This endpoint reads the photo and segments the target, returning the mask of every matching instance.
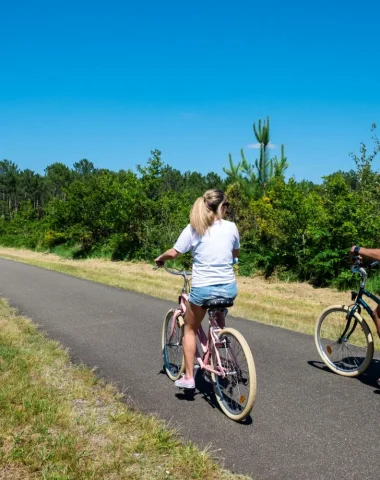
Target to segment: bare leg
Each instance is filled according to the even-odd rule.
[[[378,305],[376,309],[373,312],[373,318],[375,321],[377,327],[377,331],[380,338],[380,305]]]
[[[380,338],[380,305],[378,305],[376,309],[373,312],[373,318],[376,324],[377,330],[377,332]],[[380,387],[380,377],[377,381],[378,386]]]
[[[196,336],[200,325],[206,313],[206,309],[188,302],[186,309],[184,330],[183,345],[183,349],[185,360],[186,373],[185,374],[185,379],[192,379],[194,375],[194,359],[196,348]]]

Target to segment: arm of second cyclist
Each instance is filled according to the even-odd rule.
[[[234,264],[238,262],[239,252],[240,254],[240,249],[234,249],[232,250],[233,264]]]
[[[371,260],[380,261],[380,249],[370,249],[362,247],[360,247],[358,252],[359,253],[355,254],[355,250],[356,246],[352,246],[349,252],[350,260],[353,261],[355,256],[358,256],[359,258]]]
[[[173,247],[162,254],[154,260],[156,265],[159,267],[163,266],[167,260],[170,260],[176,258],[176,257],[181,254],[176,250]]]

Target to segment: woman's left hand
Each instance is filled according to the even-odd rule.
[[[154,261],[157,267],[162,267],[165,263],[166,262],[161,260],[161,256],[160,256],[158,257],[157,257]]]

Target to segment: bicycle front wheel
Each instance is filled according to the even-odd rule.
[[[175,310],[171,309],[168,312],[164,320],[162,332],[162,348],[165,371],[170,379],[174,381],[180,378],[185,369],[184,359],[182,345],[183,328],[178,325],[177,321],[174,317]]]
[[[224,376],[212,373],[212,377],[216,398],[221,409],[228,417],[235,421],[242,421],[248,416],[253,407],[256,395],[256,370],[252,354],[247,342],[244,338],[237,330],[230,328],[226,328],[221,330],[218,337],[218,341],[211,356],[211,362],[212,366],[216,371],[221,366],[225,372]]]
[[[366,322],[356,311],[354,315],[349,317],[350,309],[344,305],[334,305],[324,310],[317,321],[315,332],[315,343],[320,356],[325,364],[334,372],[340,375],[350,377],[354,377],[365,371],[373,358],[374,350],[373,336]]]

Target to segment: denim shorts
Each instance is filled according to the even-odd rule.
[[[191,287],[189,298],[189,302],[198,306],[202,306],[206,300],[211,300],[217,298],[223,298],[234,299],[237,295],[237,287],[236,282],[233,282],[229,284],[222,284],[207,286],[195,287]]]

